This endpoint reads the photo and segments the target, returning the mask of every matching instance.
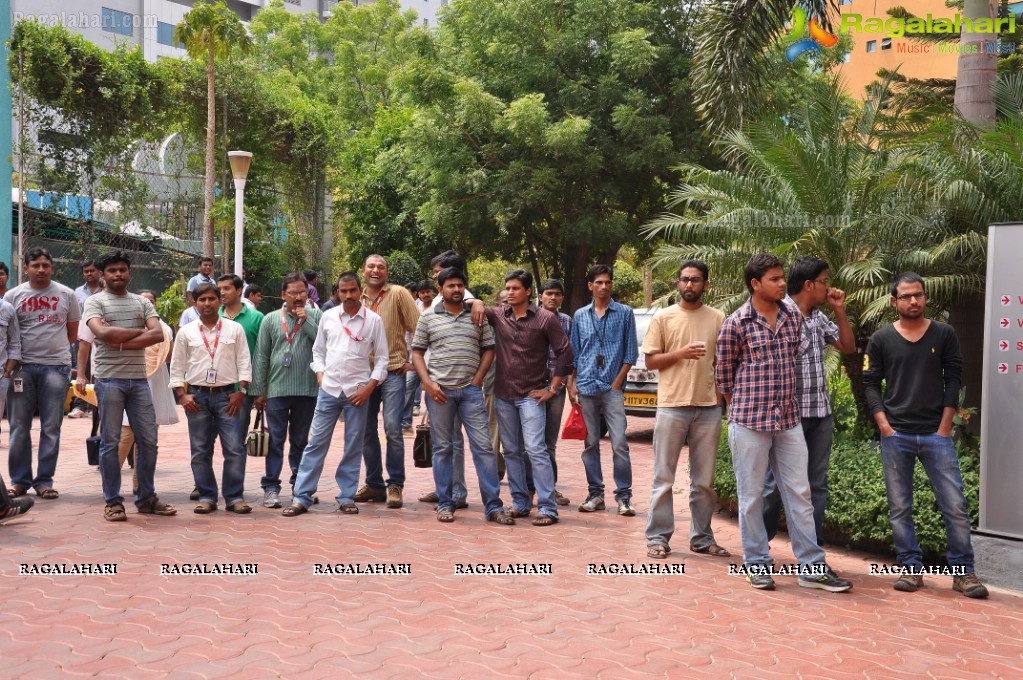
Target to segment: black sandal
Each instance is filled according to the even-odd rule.
[[[282,515],[286,517],[292,517],[307,513],[308,509],[304,506],[300,504],[296,503],[286,508],[282,511]]]
[[[550,515],[539,515],[531,522],[535,526],[549,526],[554,524],[558,522],[558,518]]]

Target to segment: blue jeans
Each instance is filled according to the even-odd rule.
[[[560,433],[561,422],[567,394],[566,389],[561,389],[550,399],[544,403],[546,410],[545,441],[547,451],[551,462],[553,477],[556,486],[558,476],[556,458],[556,446]],[[533,479],[531,466],[527,458],[525,461],[528,487],[531,494],[536,490]]]
[[[405,400],[405,375],[389,371],[384,381],[376,387],[369,399],[364,438],[364,445],[362,453],[366,469],[366,485],[375,488],[383,488],[392,484],[403,487],[405,480],[404,460],[405,456],[403,433],[401,426],[402,412]],[[381,449],[377,427],[377,417],[381,409],[381,402],[383,407],[383,417],[386,442],[386,469],[389,478],[384,484]]]
[[[231,392],[226,391],[216,392],[197,387],[190,387],[189,391],[199,408],[198,412],[186,412],[191,448],[191,467],[196,487],[199,492],[201,501],[216,503],[218,496],[218,486],[213,467],[213,456],[215,441],[219,435],[223,457],[222,490],[225,503],[229,506],[244,500],[244,491],[246,456],[244,440],[243,414],[240,412],[230,417],[226,411]]]
[[[579,394],[579,400],[587,430],[582,459],[588,484],[588,495],[604,497],[604,488],[600,456],[600,418],[602,414],[606,420],[613,453],[613,474],[616,485],[614,496],[617,501],[631,500],[632,494],[632,472],[629,446],[626,437],[627,424],[624,403],[624,393],[620,390],[611,390],[590,396]]]
[[[970,533],[970,521],[959,464],[952,439],[936,434],[907,434],[896,432],[893,436],[881,438],[881,450],[893,537],[900,565],[918,568],[922,566],[922,551],[916,537],[912,514],[913,494],[913,472],[918,458],[926,473],[946,526],[947,538],[947,559],[950,566],[963,566],[967,572],[974,572],[974,556]]]
[[[14,391],[12,379],[8,399],[10,427],[9,460],[10,483],[24,488],[35,488],[37,492],[42,489],[52,487],[59,453],[61,428],[63,420],[63,408],[70,384],[68,366],[48,366],[36,364],[22,364],[13,378],[23,380],[23,391],[19,393]],[[37,408],[40,420],[40,429],[38,449],[38,467],[34,478],[32,470],[31,426]]]
[[[338,503],[353,502],[357,489],[359,474],[359,461],[363,454],[362,448],[366,437],[368,405],[357,407],[352,404],[343,392],[336,398],[320,388],[317,398],[308,444],[303,453],[294,487],[293,501],[307,508],[312,505],[326,457],[339,416],[343,413],[345,421],[344,434],[344,451],[335,473],[335,480],[340,489],[336,499]]]
[[[316,397],[297,396],[267,398],[265,414],[269,436],[269,445],[265,465],[265,474],[261,480],[261,486],[264,491],[281,492],[281,475],[284,459],[284,447],[286,438],[290,444],[288,459],[290,471],[290,480],[293,486],[301,461],[303,452],[308,442],[310,429],[316,404]]]
[[[527,455],[531,464],[537,493],[538,512],[540,516],[558,517],[554,494],[553,472],[545,441],[546,410],[544,405],[529,397],[512,400],[496,397],[496,404],[500,435],[514,508],[522,513],[530,510],[532,505],[526,479],[525,460]]]
[[[107,504],[124,503],[121,493],[121,461],[118,453],[123,419],[126,411],[135,442],[135,475],[138,482],[136,505],[141,505],[155,496],[154,481],[157,452],[157,428],[151,390],[147,379],[96,379],[95,386],[101,425],[101,442],[99,456],[99,465],[104,497]]]
[[[712,517],[717,507],[717,498],[713,486],[714,469],[722,426],[722,412],[719,406],[701,407],[657,407],[653,440],[654,458],[653,483],[646,530],[647,546],[661,545],[668,546],[675,530],[673,506],[673,490],[679,458],[683,446],[689,444],[690,491],[689,496],[690,524],[689,541],[694,549],[704,549],[716,543],[711,526]]]
[[[495,455],[491,445],[487,414],[482,390],[473,384],[459,389],[442,388],[449,400],[442,405],[431,398],[426,399],[432,428],[433,471],[438,499],[438,509],[453,509],[455,500],[453,489],[453,439],[456,423],[460,420],[469,438],[469,442],[484,507],[484,516],[503,509]]]
[[[416,371],[410,371],[406,374],[405,397],[405,401],[402,416],[402,429],[411,428],[413,423],[413,411],[415,407],[420,405],[422,397],[421,379]]]
[[[763,518],[764,483],[768,466],[773,470],[784,504],[793,551],[800,565],[806,567],[823,565],[825,561],[825,552],[816,542],[809,485],[807,477],[807,449],[801,426],[782,431],[755,431],[730,422],[728,436],[736,479],[739,504],[739,525],[745,565],[770,565],[769,544]]]
[[[808,451],[808,479],[810,487],[815,530],[818,545],[823,547],[823,523],[829,490],[828,481],[828,470],[833,438],[833,419],[830,414],[825,417],[813,417],[801,418],[801,425]],[[777,532],[781,514],[781,497],[772,473],[769,468],[766,475],[764,494],[764,522],[769,540],[774,538]]]

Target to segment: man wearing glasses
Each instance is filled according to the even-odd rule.
[[[879,428],[890,521],[899,564],[904,570],[894,584],[895,591],[912,592],[923,586],[923,553],[916,538],[913,517],[913,474],[917,458],[923,466],[944,519],[947,533],[947,562],[953,570],[953,589],[971,598],[986,598],[989,592],[975,573],[970,531],[970,519],[958,460],[951,435],[961,382],[962,358],[958,339],[952,326],[924,317],[927,296],[923,279],[917,273],[905,272],[897,276],[891,286],[891,301],[898,314],[898,320],[874,333],[868,345],[864,368],[864,380],[868,404]]]
[[[797,397],[799,405],[801,427],[808,449],[807,470],[818,546],[823,546],[823,522],[828,493],[828,470],[833,438],[833,421],[824,364],[825,347],[829,344],[845,354],[856,352],[855,338],[844,307],[845,293],[837,288],[830,287],[827,262],[815,257],[803,256],[796,259],[788,274],[786,304],[800,312],[803,319],[802,334],[806,341],[806,352],[796,357],[797,375]],[[763,513],[765,527],[769,540],[777,534],[782,505],[781,495],[770,467],[766,475]],[[826,303],[832,309],[836,322],[832,321],[818,308]]]

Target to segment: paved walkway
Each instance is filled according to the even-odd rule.
[[[513,528],[483,522],[474,483],[468,511],[459,511],[455,524],[439,525],[430,507],[414,500],[431,486],[430,470],[409,469],[405,508],[395,511],[370,503],[354,518],[333,513],[333,469],[341,453],[337,435],[319,491],[323,502],[306,515],[290,519],[260,507],[245,517],[220,511],[205,517],[191,514],[186,424],[162,429],[157,489],[180,513],[173,519],[130,514],[126,524],[104,522],[98,470],[87,465],[83,442],[90,423],[66,419],[56,483],[61,499],[37,502],[33,512],[0,528],[0,657],[5,678],[107,677],[246,678],[406,677],[445,678],[818,677],[939,678],[1023,677],[1023,596],[995,589],[988,601],[971,601],[952,591],[950,577],[928,577],[926,589],[912,595],[892,591],[892,576],[868,576],[869,565],[886,559],[831,548],[828,562],[856,583],[853,592],[838,595],[796,587],[795,577],[781,578],[776,592],[753,591],[741,576],[727,575],[729,560],[687,553],[685,535],[689,520],[684,487],[676,498],[681,530],[667,563],[685,566],[680,575],[587,575],[588,564],[647,564],[643,532],[651,475],[650,421],[638,419],[630,432],[638,517],[622,519],[611,511],[587,516],[565,508],[560,525],[539,529],[522,520]],[[566,443],[560,453],[561,490],[577,504],[586,493],[578,443]],[[256,575],[161,575],[161,564],[255,563]],[[116,563],[117,575],[19,575],[20,565]],[[315,564],[410,564],[411,575],[314,575]],[[456,564],[551,564],[551,575],[455,575]],[[736,521],[719,514],[714,521],[720,544],[740,553]],[[247,500],[256,502],[262,465],[250,458]],[[774,554],[780,563],[794,563],[789,544],[777,539]]]

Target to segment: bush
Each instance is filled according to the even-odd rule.
[[[830,492],[825,515],[825,538],[828,542],[867,550],[894,553],[883,472],[879,447],[876,442],[857,440],[839,433],[835,437],[829,469]],[[946,536],[944,522],[922,466],[917,465],[914,475],[914,517],[918,540],[928,560],[938,561],[943,558],[946,548]],[[721,505],[735,513],[738,505],[735,479],[727,437],[727,426],[719,444],[714,483]],[[960,451],[960,463],[971,519],[975,524],[979,511],[979,459],[973,453]]]
[[[395,250],[387,256],[388,270],[388,281],[393,284],[403,286],[411,282],[418,282],[424,278],[424,272],[412,256],[405,252],[400,250]]]

